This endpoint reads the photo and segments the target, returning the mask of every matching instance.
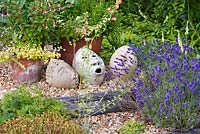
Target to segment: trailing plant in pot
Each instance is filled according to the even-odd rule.
[[[76,51],[85,44],[93,44],[97,43],[101,44],[102,40],[102,36],[106,33],[112,32],[112,28],[113,29],[118,26],[112,22],[116,21],[115,15],[120,4],[121,4],[121,0],[116,2],[115,0],[111,1],[101,0],[102,1],[91,0],[93,1],[81,0],[72,1],[64,0],[60,0],[56,1],[52,0],[36,1],[32,0],[26,1],[28,0],[20,1],[22,0],[12,1],[7,0],[2,3],[0,9],[2,12],[3,19],[0,20],[0,24],[1,23],[5,24],[2,28],[4,32],[3,37],[4,42],[14,36],[11,32],[16,31],[18,37],[20,36],[23,41],[30,40],[28,41],[34,44],[38,44],[42,46],[56,43],[59,46],[63,46],[63,50],[61,52],[61,56],[65,55],[65,53],[72,53],[66,56],[73,58],[74,51]],[[99,55],[100,50],[92,49]],[[67,42],[68,47],[64,46]],[[71,63],[72,59],[67,62]],[[96,49],[100,49],[99,45]]]
[[[115,17],[114,17],[117,12],[117,8],[120,3],[116,3],[113,1],[108,2],[103,0],[101,1],[96,1],[78,0],[76,1],[75,1],[69,6],[65,8],[57,14],[56,18],[57,34],[61,39],[61,45],[63,49],[61,51],[61,58],[68,62],[70,64],[71,64],[75,53],[77,50],[85,45],[88,45],[92,50],[98,54],[100,53],[101,45],[103,37],[104,34],[112,31],[112,30],[117,26],[113,24],[116,19]]]
[[[58,53],[47,51],[44,50],[39,46],[33,44],[29,44],[24,42],[17,42],[17,44],[7,48],[6,50],[0,52],[0,62],[6,63],[10,63],[10,71],[12,72],[12,76],[14,80],[19,81],[17,82],[30,83],[37,82],[40,78],[40,73],[42,62],[43,60],[46,64],[50,58],[59,58],[60,54]]]
[[[13,38],[17,37],[24,42],[28,40],[31,44],[36,44],[42,46],[51,44],[55,42],[59,42],[54,34],[55,27],[53,24],[53,15],[55,15],[55,11],[50,14],[46,14],[46,12],[43,8],[47,7],[47,3],[42,3],[39,1],[29,0],[18,0],[14,1],[6,0],[2,2],[4,3],[0,3],[1,4],[0,8],[2,19],[0,19],[0,24],[3,25],[0,29],[2,30],[1,40],[5,45],[9,45],[13,42]],[[58,6],[55,10],[57,11],[59,7]]]
[[[40,11],[37,5],[41,4],[41,6],[46,6],[39,1],[28,1],[24,0],[24,1],[19,0],[13,1],[5,0],[1,5],[0,7],[2,19],[0,19],[0,24],[2,25],[1,29],[0,27],[1,33],[0,41],[2,41],[4,45],[4,50],[0,54],[0,61],[4,63],[8,62],[10,63],[10,67],[12,74],[13,79],[19,82],[31,83],[40,80],[40,75],[41,61],[48,61],[49,58],[58,58],[59,54],[52,52],[48,52],[43,49],[44,45],[48,45],[57,42],[56,38],[53,34],[53,30],[55,30],[53,25],[48,27],[47,26],[47,20],[53,19],[52,14],[49,16],[45,15],[45,11],[43,14],[37,14],[37,16],[33,13],[36,11]],[[35,4],[37,6],[32,6]]]

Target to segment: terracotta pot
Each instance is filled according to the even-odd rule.
[[[16,62],[11,61],[9,66],[10,72],[11,70],[11,75],[14,81],[16,81],[22,83],[32,83],[36,82],[40,80],[41,64],[41,62],[37,60],[30,60],[24,59],[20,59],[19,61],[23,66],[24,64],[25,69],[21,68]]]
[[[68,40],[64,38],[61,41],[61,45],[63,49],[61,51],[61,59],[68,63],[68,64],[72,65],[73,59],[75,54],[78,50],[79,49],[84,46],[91,43],[92,45],[92,49],[95,53],[99,55],[101,49],[101,45],[102,43],[103,37],[99,37],[97,38],[91,42],[86,42],[84,38],[79,40],[76,42],[76,46],[75,47],[72,45],[70,45]]]

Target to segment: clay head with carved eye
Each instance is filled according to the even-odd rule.
[[[103,82],[105,75],[105,65],[101,57],[99,57],[96,53],[89,49],[85,47],[84,47],[82,48],[81,48],[77,51],[73,60],[73,68],[76,70],[80,77],[82,82],[88,83],[93,85],[100,84]]]
[[[127,46],[123,46],[119,48],[115,51],[110,60],[110,65],[109,63],[110,69],[114,75],[115,76],[120,77],[133,75],[138,63],[137,58],[131,47]]]

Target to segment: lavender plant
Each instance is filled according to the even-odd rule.
[[[144,117],[152,121],[159,127],[166,127],[178,130],[187,130],[191,129],[197,125],[200,121],[200,58],[198,58],[196,50],[192,48],[183,39],[183,43],[177,40],[177,43],[173,44],[165,42],[160,45],[154,49],[150,48],[148,53],[143,51],[138,47],[132,45],[133,50],[138,54],[141,62],[139,67],[136,69],[135,74],[137,78],[132,79],[136,84],[136,86],[132,88],[132,92],[135,94],[135,98],[139,109]]]

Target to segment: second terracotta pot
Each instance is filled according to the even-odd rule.
[[[68,64],[72,65],[73,59],[75,54],[78,50],[79,49],[84,46],[87,45],[91,44],[92,45],[92,49],[95,53],[99,55],[101,49],[101,45],[102,43],[103,37],[99,37],[95,39],[91,42],[86,42],[84,38],[81,39],[76,42],[76,46],[70,45],[68,40],[64,38],[61,41],[61,45],[63,49],[61,51],[61,59],[68,63]]]

